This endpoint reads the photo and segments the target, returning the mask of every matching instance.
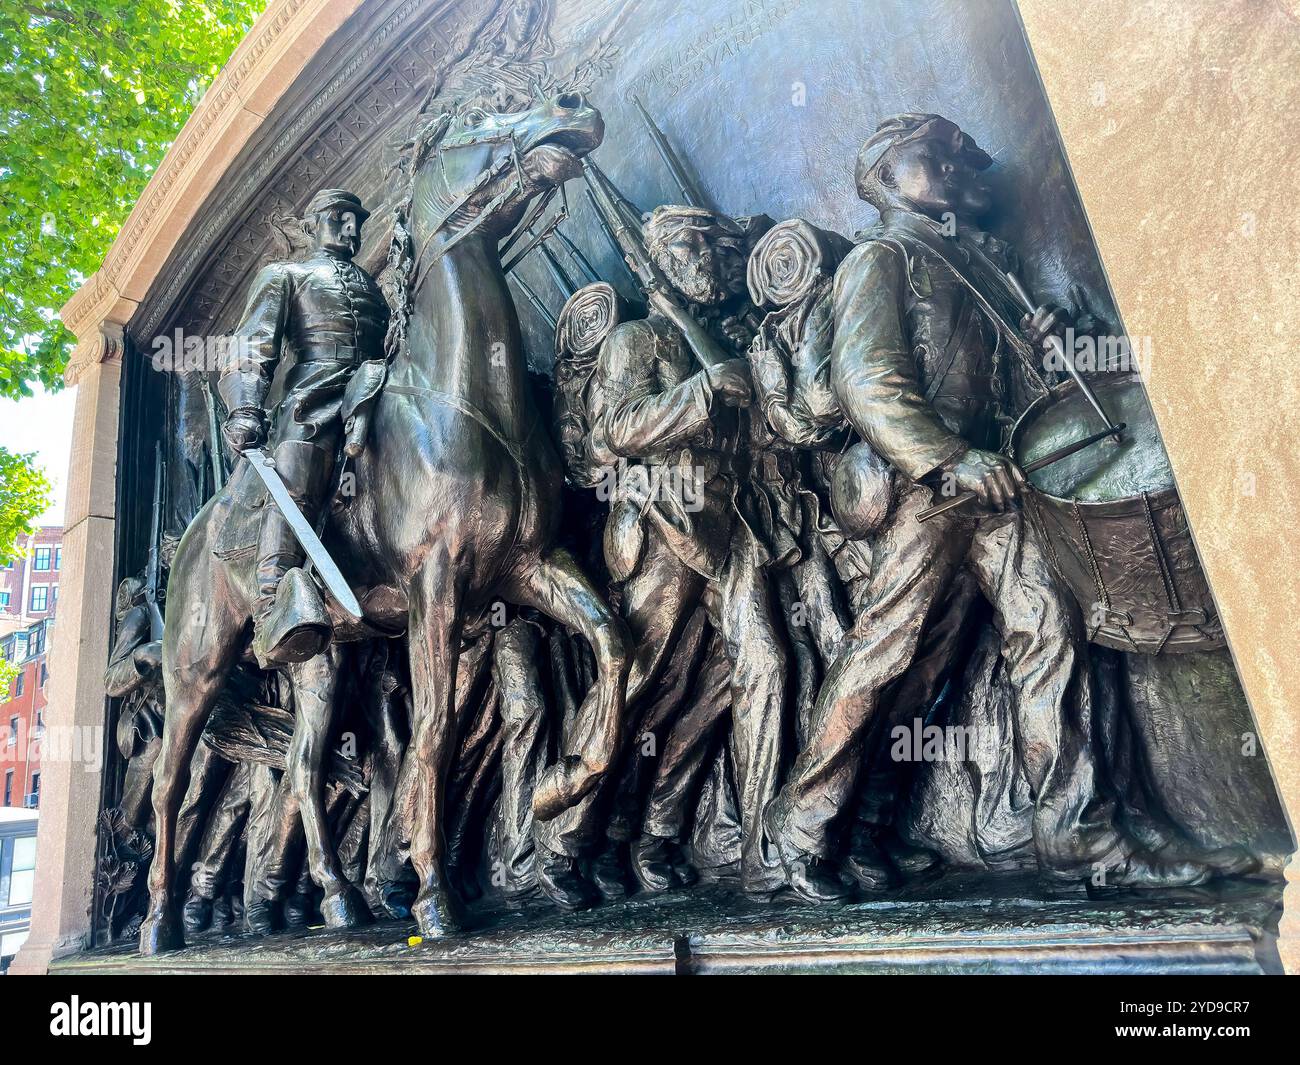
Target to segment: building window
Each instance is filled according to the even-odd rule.
[[[54,568],[56,571],[61,570],[62,549],[60,545],[55,548],[54,559]]]
[[[48,683],[48,672],[47,663],[42,662],[40,668],[40,686],[43,687]]]
[[[46,627],[43,625],[35,630],[31,641],[32,645],[31,655],[36,656],[42,654],[46,648]]]
[[[18,716],[12,716],[9,722],[9,731],[7,739],[7,746],[17,746],[18,720]]]
[[[31,590],[30,605],[31,612],[42,612],[46,611],[48,604],[48,595],[49,589],[47,585],[33,585]]]
[[[13,770],[9,770],[5,773],[4,796],[4,801],[3,805],[7,807],[11,805],[13,777]]]
[[[36,848],[36,836],[26,836],[15,839],[8,902],[8,906],[19,906],[30,905],[33,895]]]
[[[24,694],[25,684],[25,673],[19,673],[15,680],[15,685],[14,698],[18,698]]]
[[[31,791],[28,797],[27,806],[34,809],[39,807],[40,793],[40,772],[34,772],[31,778]]]
[[[49,546],[36,548],[34,554],[33,569],[36,571],[50,571],[52,560],[52,550]]]
[[[0,608],[8,608],[10,604],[11,594],[9,591],[0,591]]]

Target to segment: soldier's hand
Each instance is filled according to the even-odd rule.
[[[1050,338],[1055,336],[1063,340],[1066,329],[1073,325],[1073,318],[1065,309],[1051,305],[1042,305],[1037,308],[1032,315],[1026,314],[1021,318],[1021,327],[1026,337],[1035,348],[1046,353],[1051,353],[1052,349]]]
[[[1014,504],[1019,497],[1019,488],[1023,478],[1019,470],[1008,460],[999,454],[972,447],[945,471],[950,475],[958,490],[974,493],[982,506],[995,511],[1002,511]]]
[[[735,407],[746,406],[751,402],[752,390],[748,363],[743,359],[731,359],[713,366],[704,371],[708,383],[713,395],[720,398],[726,405]]]
[[[237,455],[247,450],[258,447],[265,440],[265,423],[263,418],[253,413],[242,412],[233,414],[227,418],[222,427],[223,438],[231,451]]]

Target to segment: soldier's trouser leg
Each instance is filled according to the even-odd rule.
[[[698,604],[705,581],[676,557],[651,526],[639,569],[623,586],[623,614],[637,648],[631,677],[640,679],[641,711],[629,700],[629,715],[635,722],[644,711],[644,699],[654,697],[655,687],[683,629]],[[538,826],[538,840],[550,851],[577,857],[601,836],[601,824],[613,786],[618,782],[618,773],[611,770],[589,796],[561,815]],[[624,744],[630,743],[638,730],[633,726],[624,729]],[[635,681],[630,678],[629,691]]]
[[[648,783],[657,771],[662,751],[682,726],[678,717],[687,705],[695,677],[702,664],[710,629],[706,611],[701,607],[696,610],[681,632],[662,671],[661,681],[631,713],[623,754],[619,762],[618,778],[605,832],[613,840],[626,842],[634,839],[640,834]]]
[[[681,843],[705,779],[712,765],[717,735],[731,708],[731,664],[720,634],[714,632],[701,668],[689,694],[687,705],[669,732],[657,764],[644,815],[643,830],[645,834]]]
[[[779,787],[787,728],[789,650],[766,570],[758,564],[756,543],[746,528],[741,525],[733,537],[731,550],[719,584],[718,623],[731,664],[732,748],[742,835],[742,882],[746,891],[772,891],[786,882],[778,855],[767,847],[762,818]]]
[[[500,886],[508,896],[525,893],[536,885],[535,853],[533,843],[532,795],[536,779],[545,767],[547,739],[546,703],[539,668],[540,634],[535,626],[518,618],[496,637],[492,670],[498,694],[503,744],[501,763],[501,795],[499,803]]]
[[[892,743],[890,737],[893,728],[900,725],[911,727],[914,719],[926,717],[956,666],[964,662],[963,647],[968,641],[972,609],[982,594],[974,575],[964,568],[957,571],[948,591],[945,604],[935,621],[927,628],[912,664],[887,696],[888,718],[873,739],[867,773],[859,789],[857,819],[872,826],[892,825],[900,791],[904,784],[902,768],[891,756]]]
[[[190,885],[190,892],[211,902],[225,889],[231,868],[231,859],[245,827],[250,807],[249,763],[238,763],[228,778],[204,829],[199,857],[194,865]]]
[[[129,760],[124,778],[122,798],[119,805],[129,826],[145,830],[152,811],[150,806],[153,768],[162,747],[161,738],[156,736],[146,744],[145,748]]]
[[[177,820],[176,837],[176,867],[182,871],[189,869],[197,857],[203,833],[209,814],[234,768],[233,764],[218,754],[207,743],[199,742],[190,763],[190,779]]]
[[[1041,866],[1064,875],[1090,873],[1092,862],[1127,850],[1114,825],[1115,804],[1099,778],[1092,734],[1092,684],[1083,625],[1075,603],[1054,572],[1034,530],[1019,511],[984,517],[975,533],[970,560],[983,591],[994,607],[996,624],[1003,639],[1007,671],[1016,700],[1016,738],[1019,756],[1035,798],[1034,839]]]
[[[828,858],[834,851],[831,829],[855,796],[857,782],[883,697],[912,663],[925,630],[943,605],[952,578],[967,551],[974,524],[969,518],[947,515],[919,524],[915,516],[932,502],[929,491],[915,488],[901,500],[893,515],[877,536],[875,567],[858,616],[822,686],[805,743],[772,810],[771,822],[788,851]]]

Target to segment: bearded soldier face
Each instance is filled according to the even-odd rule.
[[[704,230],[691,226],[675,227],[665,240],[655,244],[651,251],[656,263],[676,290],[692,302],[703,305],[714,305],[727,301],[745,290],[745,257],[738,243],[729,239],[713,239]]]

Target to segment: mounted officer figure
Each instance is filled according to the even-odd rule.
[[[366,382],[380,379],[389,310],[378,285],[370,275],[351,261],[360,246],[361,228],[369,214],[356,195],[338,188],[319,191],[308,205],[301,225],[313,244],[306,261],[271,263],[256,277],[229,362],[223,369],[218,389],[230,413],[222,429],[227,445],[238,454],[259,447],[268,437],[275,470],[307,520],[315,525],[329,497],[347,418],[357,404],[350,384],[363,363],[374,369],[361,375]],[[314,584],[303,575],[304,551],[281,510],[270,502],[264,507],[257,554],[253,649],[262,667],[299,661],[317,652],[330,630],[324,603]],[[296,360],[285,375],[282,400],[269,412],[264,406],[278,364],[290,351]],[[361,389],[372,396],[376,388]]]

